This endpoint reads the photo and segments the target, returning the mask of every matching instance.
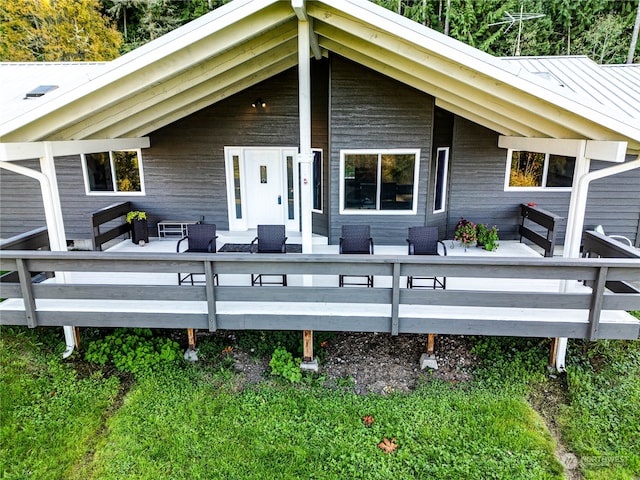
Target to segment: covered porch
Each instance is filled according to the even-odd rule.
[[[312,254],[175,253],[177,239],[153,239],[143,247],[126,240],[103,252],[3,252],[1,269],[18,271],[20,283],[2,285],[1,297],[8,299],[0,304],[2,324],[37,326],[148,327],[215,330],[222,329],[383,332],[393,335],[414,333],[546,337],[637,339],[640,335],[640,322],[626,311],[640,309],[640,293],[615,293],[606,289],[607,282],[640,282],[640,265],[636,259],[583,259],[543,258],[527,245],[514,241],[503,241],[495,253],[448,243],[448,256],[409,256],[404,245],[378,246],[374,255],[338,255],[336,245],[328,245],[318,236]],[[407,275],[447,277],[447,289],[407,288]],[[338,287],[338,274],[375,275],[375,287]],[[287,287],[251,286],[251,273],[288,275]],[[221,232],[217,240],[218,250],[226,243],[249,243],[254,232]],[[56,278],[33,285],[30,272],[56,271]],[[178,285],[178,273],[195,273],[202,280],[193,285]],[[306,361],[312,361],[313,353],[305,350]],[[298,240],[292,235],[288,243]]]

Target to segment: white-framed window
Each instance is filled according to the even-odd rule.
[[[415,214],[417,209],[418,181],[420,149],[399,149],[377,150],[341,150],[340,155],[340,214],[374,214],[397,215]]]
[[[141,157],[141,150],[133,150],[113,151],[82,154],[82,165],[85,184],[86,195],[144,195],[144,181]]]
[[[575,166],[575,157],[536,152],[513,150],[509,149],[507,158],[505,180],[505,190],[538,190],[553,189],[553,191],[571,191]]]
[[[434,196],[434,204],[433,213],[443,213],[446,209],[446,202],[447,194],[449,159],[449,147],[438,147],[436,153],[435,175]]]
[[[318,213],[323,213],[323,172],[322,149],[313,149],[313,154],[314,156],[312,166],[312,211]]]

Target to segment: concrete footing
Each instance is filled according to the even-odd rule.
[[[425,353],[421,355],[420,360],[420,367],[423,371],[426,368],[437,370],[438,368],[437,360],[435,355],[430,355]]]
[[[318,368],[318,363],[317,359],[314,359],[310,361],[303,361],[300,366],[301,371],[309,371],[318,372],[319,366]]]
[[[184,355],[184,359],[193,362],[198,361],[198,357],[197,354],[198,350],[196,349],[189,348],[185,351]]]

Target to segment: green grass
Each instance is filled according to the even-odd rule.
[[[253,479],[276,478],[448,478],[452,479],[467,478],[560,478],[561,467],[553,457],[553,444],[540,419],[523,399],[482,387],[467,389],[431,381],[410,395],[359,396],[347,391],[326,389],[316,384],[297,388],[286,385],[267,384],[238,391],[232,382],[217,383],[202,369],[193,368],[146,376],[130,391],[125,404],[108,422],[109,434],[101,441],[91,469],[82,473],[82,478],[192,479],[197,478]],[[396,439],[398,449],[389,455],[376,446],[384,437]],[[361,418],[366,415],[373,415],[374,423],[367,428]]]
[[[1,478],[66,479],[239,479],[316,478],[561,479],[562,467],[554,457],[554,442],[543,421],[526,400],[532,389],[546,390],[549,380],[545,372],[547,340],[478,338],[473,351],[485,360],[473,382],[452,384],[427,379],[411,394],[357,396],[348,384],[340,388],[325,388],[321,378],[306,377],[296,386],[273,377],[257,386],[246,386],[229,369],[214,362],[214,346],[207,362],[171,365],[137,377],[124,397],[117,398],[121,386],[117,377],[106,378],[97,373],[79,375],[69,365],[83,366],[81,362],[69,363],[59,359],[64,346],[59,330],[3,329],[0,345],[0,415],[0,474]],[[588,478],[638,478],[640,470],[637,446],[640,442],[640,342],[572,342],[569,358],[567,405],[561,410],[562,438],[579,457],[580,467]],[[376,446],[383,438],[394,439],[399,448],[388,454]],[[372,415],[374,424],[366,426],[362,417]]]
[[[45,328],[36,332],[18,328],[14,329],[3,328],[0,343],[0,475],[4,479],[55,479],[68,478],[74,466],[79,463],[92,447],[93,441],[103,422],[103,417],[117,395],[119,384],[118,377],[104,378],[98,374],[87,378],[79,378],[75,371],[62,362],[61,355],[63,344]]]
[[[564,411],[561,419],[564,434],[580,459],[580,466],[587,479],[640,479],[640,341],[601,341],[596,343],[574,342],[572,355],[568,358],[580,360],[576,364],[568,366],[567,379],[570,404]]]

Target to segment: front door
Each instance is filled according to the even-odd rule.
[[[246,147],[225,147],[225,160],[227,176],[227,193],[229,209],[229,230],[244,230],[255,227],[259,224],[284,224],[288,230],[299,230],[298,219],[298,201],[297,168],[295,164],[296,149],[286,148]]]

